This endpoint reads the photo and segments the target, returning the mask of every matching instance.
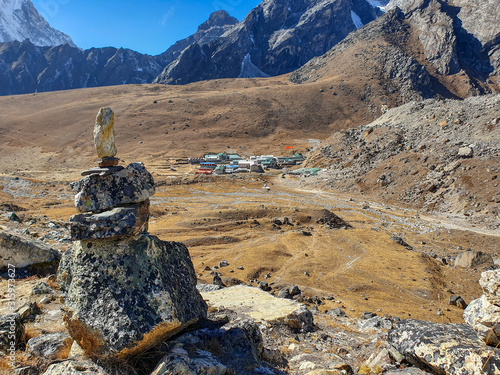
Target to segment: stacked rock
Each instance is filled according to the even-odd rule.
[[[500,344],[500,269],[483,272],[479,281],[484,293],[480,298],[472,301],[464,312],[464,320],[475,330],[479,337],[489,345],[496,346]]]
[[[196,275],[187,249],[183,243],[166,242],[148,234],[149,199],[155,192],[153,178],[142,163],[133,163],[124,168],[118,165],[114,135],[114,115],[110,108],[102,108],[97,116],[94,132],[96,149],[99,157],[99,166],[81,173],[85,177],[71,185],[75,196],[75,206],[80,213],[70,218],[73,247],[64,254],[58,273],[61,289],[66,296],[63,318],[71,335],[87,354],[126,356],[137,354],[160,343],[206,315],[207,306],[196,289]]]

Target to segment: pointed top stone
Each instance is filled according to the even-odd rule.
[[[100,109],[96,119],[93,135],[94,135],[95,146],[97,153],[98,157],[102,159],[107,158],[113,158],[117,153],[115,142],[114,127],[114,113],[109,107],[105,107]]]

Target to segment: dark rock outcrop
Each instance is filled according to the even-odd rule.
[[[407,358],[405,359],[415,366],[435,374],[458,374],[465,375],[480,374],[479,369],[488,374],[498,373],[500,369],[500,353],[494,349],[486,346],[471,327],[465,324],[442,324],[408,319],[400,322],[388,333],[388,342]]]
[[[13,313],[12,314],[0,315],[0,350],[11,353],[11,352],[16,350],[23,346],[25,342],[25,328],[20,315],[21,314]]]
[[[298,68],[314,57],[326,52],[358,27],[371,21],[381,14],[379,10],[372,7],[364,0],[352,1],[342,0],[316,1],[294,0],[265,0],[248,14],[245,19],[221,36],[207,44],[193,43],[183,51],[177,59],[169,64],[155,82],[170,84],[185,84],[196,81],[217,78],[260,77],[288,73]]]

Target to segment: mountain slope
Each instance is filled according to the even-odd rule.
[[[196,43],[200,45],[204,45],[221,36],[233,26],[239,22],[237,19],[231,16],[225,10],[220,10],[212,13],[209,17],[209,19],[199,26],[196,33],[182,40],[178,41],[166,50],[162,55],[166,60],[170,62],[176,59],[181,54],[183,50],[191,45],[191,44]]]
[[[21,42],[29,38],[34,45],[41,46],[55,46],[65,44],[75,47],[77,47],[69,36],[51,27],[48,23],[38,12],[30,0],[0,0],[0,42],[4,42],[17,41]]]
[[[244,20],[220,37],[204,45],[193,43],[174,61],[168,65],[155,82],[171,84],[184,84],[205,79],[247,77],[251,73],[255,76],[278,75],[291,72],[304,64],[311,58],[322,54],[346,37],[351,32],[376,18],[382,12],[364,0],[265,0],[251,11]]]
[[[83,50],[65,45],[54,47],[37,47],[28,40],[23,42],[12,42],[0,44],[0,95],[22,94],[38,91],[48,91],[137,83],[149,83],[161,72],[166,63],[162,58],[144,55],[128,49],[104,48],[95,48],[87,50]]]
[[[365,194],[388,202],[415,208],[423,208],[428,211],[439,211],[460,219],[469,218],[475,223],[486,224],[492,229],[499,229],[500,203],[500,192],[497,181],[500,170],[500,94],[467,98],[463,101],[430,99],[418,103],[414,102],[392,109],[370,124],[336,133],[320,144],[308,155],[307,165],[327,168],[312,182],[342,191]]]
[[[310,61],[291,75],[292,82],[297,83],[313,82],[332,76],[356,74],[369,77],[374,85],[382,90],[378,95],[384,95],[388,97],[387,105],[394,106],[410,101],[438,96],[450,98],[464,98],[469,96],[499,91],[499,46],[500,24],[484,18],[483,26],[487,33],[474,28],[465,29],[466,25],[473,24],[472,19],[483,17],[485,10],[468,6],[461,8],[456,5],[452,7],[445,2],[437,0],[418,0],[411,2],[410,7],[402,9],[395,7],[383,16],[361,29],[353,33],[327,53]],[[492,10],[500,13],[500,3],[491,3]]]

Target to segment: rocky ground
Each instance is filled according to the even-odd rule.
[[[315,148],[308,159],[307,165],[326,167],[318,176],[304,180],[305,186],[320,186],[342,191],[355,192],[385,201],[419,209],[423,212],[441,213],[458,222],[464,219],[471,225],[476,225],[494,230],[499,228],[499,214],[500,190],[498,180],[500,167],[500,95],[483,97],[475,97],[460,101],[448,100],[444,101],[430,100],[405,105],[391,110],[372,123],[355,129],[337,133]]]
[[[240,321],[255,319],[260,337],[246,344],[259,349],[252,363],[265,371],[305,374],[322,369],[332,371],[366,373],[382,368],[388,370],[407,365],[387,343],[387,332],[399,319],[414,318],[441,323],[463,323],[463,306],[482,294],[478,282],[481,272],[495,267],[494,262],[499,253],[497,233],[483,234],[480,228],[446,228],[446,224],[420,217],[415,211],[379,203],[355,193],[347,195],[299,188],[300,178],[282,178],[280,174],[261,176],[255,175],[214,178],[209,177],[195,178],[181,174],[190,171],[181,166],[177,176],[167,176],[163,165],[148,166],[154,173],[158,190],[151,203],[150,233],[166,240],[182,241],[188,246],[200,284],[212,284],[216,275],[226,285],[248,284],[265,295],[288,296],[312,310],[314,326],[310,329],[275,318],[258,318],[247,311],[264,305],[265,298],[259,294],[249,308],[238,310],[237,299],[229,294],[232,304],[203,295],[209,302],[209,320],[204,328],[225,327],[223,333],[235,325],[247,332],[257,332],[252,324],[241,327]],[[69,181],[45,182],[39,180],[3,178],[1,229],[32,241],[39,240],[62,253],[70,247],[68,217],[75,213]],[[58,284],[50,269],[33,276],[33,268],[20,271],[16,290],[19,308],[23,315],[28,339],[60,332],[64,335],[47,337],[61,343],[51,356],[31,351],[17,351],[18,361],[32,367],[32,373],[42,373],[50,363],[68,357],[67,335],[60,312],[61,298]],[[150,373],[162,356],[172,355],[170,346],[159,353],[139,359],[140,365],[124,373]],[[218,352],[196,333],[197,349]],[[0,305],[5,313],[9,298],[4,293]],[[109,373],[116,372],[109,363],[101,363]],[[186,349],[183,338],[176,347]],[[456,296],[453,305],[447,303],[452,295]],[[95,366],[84,362],[79,369]],[[225,347],[233,347],[230,335]],[[270,192],[262,188],[265,182],[271,187]],[[455,303],[459,295],[465,304]],[[64,361],[60,366],[73,366]]]

